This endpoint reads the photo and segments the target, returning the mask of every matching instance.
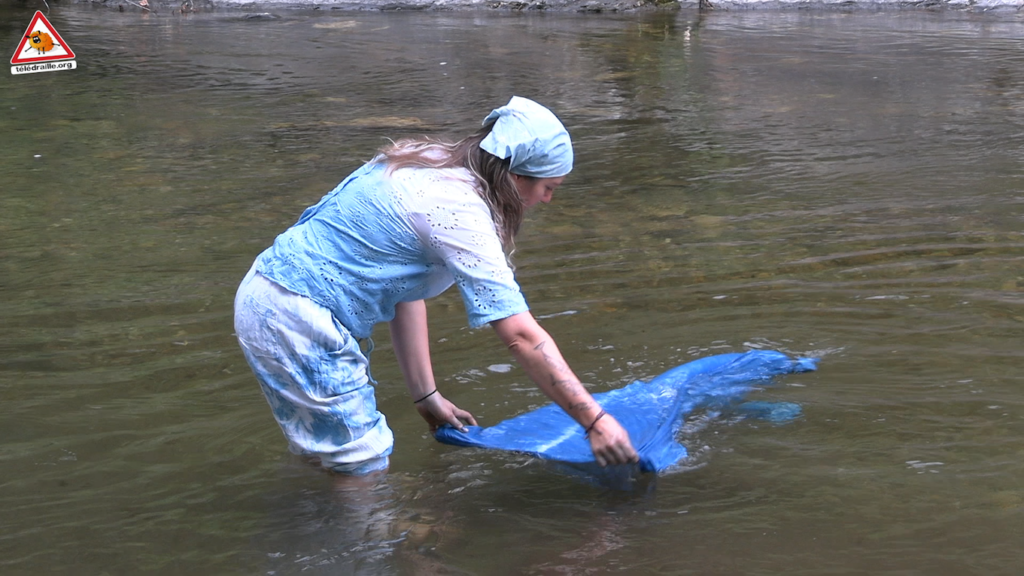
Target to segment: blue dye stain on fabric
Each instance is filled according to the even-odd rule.
[[[623,481],[640,473],[659,473],[687,457],[687,449],[676,441],[676,436],[686,415],[697,409],[726,409],[775,422],[784,422],[800,416],[800,405],[783,402],[740,402],[748,392],[779,375],[816,370],[817,358],[792,358],[780,352],[758,350],[749,352],[715,355],[677,366],[646,382],[636,381],[622,388],[594,395],[595,400],[627,430],[640,458],[637,465],[600,467],[595,461],[582,427],[553,403],[486,428],[470,426],[465,434],[449,426],[440,427],[434,435],[439,442],[453,445],[520,452],[568,466],[567,470],[587,476],[601,484],[621,485]]]

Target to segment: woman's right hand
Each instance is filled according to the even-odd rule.
[[[594,423],[589,433],[588,438],[597,463],[601,466],[635,463],[639,461],[639,457],[630,440],[628,433],[614,417],[606,413]]]
[[[441,425],[448,424],[462,432],[466,432],[465,424],[476,426],[477,422],[471,413],[461,409],[443,397],[439,391],[430,395],[415,405],[421,417],[428,423],[431,433],[435,432]]]

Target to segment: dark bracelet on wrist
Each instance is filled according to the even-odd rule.
[[[599,413],[590,425],[585,429],[584,434],[585,437],[589,437],[590,432],[591,432],[599,420],[607,414],[603,409]]]
[[[438,390],[436,387],[433,391],[427,394],[421,398],[412,403],[417,404],[421,402],[437,392]]]

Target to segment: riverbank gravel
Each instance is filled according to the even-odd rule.
[[[276,17],[278,12],[300,10],[353,11],[451,11],[462,10],[585,12],[593,13],[683,9],[722,10],[794,10],[859,11],[914,10],[992,13],[1024,17],[1024,0],[729,0],[418,0],[139,0],[71,0],[75,3],[86,3],[121,10],[152,10],[158,12],[179,12],[183,13],[227,10],[241,12],[243,16],[255,19]],[[138,3],[148,4],[148,9]]]

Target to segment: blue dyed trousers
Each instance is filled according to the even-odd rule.
[[[253,267],[242,281],[235,298],[235,331],[242,350],[259,383],[292,453],[319,459],[321,465],[336,472],[360,475],[387,468],[394,441],[384,415],[377,410],[374,391],[368,375],[369,364],[356,339],[334,317],[329,310],[306,298],[285,289],[261,275]]]

